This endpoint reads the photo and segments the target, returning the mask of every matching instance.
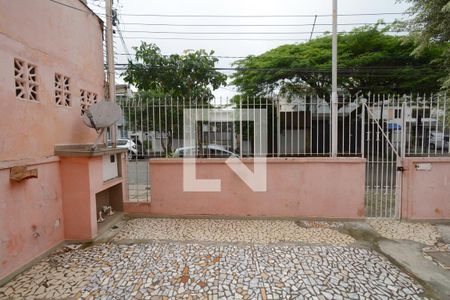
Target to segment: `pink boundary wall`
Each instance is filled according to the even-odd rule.
[[[267,163],[267,192],[254,192],[225,164],[223,159],[198,159],[196,166],[197,178],[208,179],[221,179],[222,192],[183,192],[183,166],[182,159],[150,159],[151,185],[151,203],[124,203],[124,211],[130,213],[141,213],[151,215],[170,215],[177,216],[200,215],[225,216],[280,217],[330,218],[343,219],[360,219],[364,217],[365,159],[359,158],[268,158]],[[252,168],[253,159],[243,159],[248,168]]]
[[[404,159],[404,167],[402,187],[402,219],[417,220],[450,220],[450,157],[429,158],[409,157]],[[431,164],[431,170],[416,170],[416,164]]]
[[[0,164],[0,188],[1,192],[0,208],[0,279],[44,253],[64,240],[63,212],[62,195],[60,180],[59,160],[56,156],[26,165],[30,168],[38,170],[38,177],[19,182],[13,182],[9,180],[10,170],[5,162]]]

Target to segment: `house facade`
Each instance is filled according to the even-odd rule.
[[[54,146],[60,144],[77,144],[92,143],[96,136],[95,132],[82,124],[81,116],[84,110],[104,97],[103,34],[103,23],[87,6],[84,1],[64,0],[53,1],[45,0],[22,0],[18,1],[0,0],[0,87],[0,129],[0,213],[0,281],[9,276],[31,261],[62,243],[64,239],[64,223],[63,190],[61,180],[60,158],[54,155]],[[26,180],[14,180],[11,173],[19,167]]]

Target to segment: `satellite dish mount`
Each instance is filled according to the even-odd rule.
[[[117,103],[113,102],[102,101],[93,105],[88,109],[85,112],[82,119],[85,125],[96,130],[97,134],[97,137],[94,143],[91,147],[91,150],[94,151],[97,149],[97,146],[101,137],[107,128],[115,124],[119,120],[122,115],[122,111],[120,107]]]

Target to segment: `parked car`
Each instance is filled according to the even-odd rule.
[[[430,133],[430,137],[429,141],[430,145],[430,149],[434,150],[435,149],[449,149],[449,136],[439,132],[437,133]]]
[[[117,148],[123,148],[128,149],[128,157],[129,159],[136,158],[138,155],[138,151],[136,145],[133,140],[120,138],[118,139],[117,140]],[[111,141],[108,141],[108,145],[111,146]]]
[[[188,157],[201,156],[203,155],[207,157],[238,157],[238,155],[237,154],[227,150],[223,147],[218,145],[206,145],[208,146],[203,146],[203,153],[201,153],[197,147],[181,147],[176,149],[174,153],[174,157]]]
[[[149,157],[149,151],[145,145],[144,142],[142,142],[139,136],[140,135],[132,134],[131,133],[130,138],[136,145],[137,153],[137,157],[140,158],[145,158]]]

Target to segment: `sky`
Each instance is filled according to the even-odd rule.
[[[331,32],[332,0],[188,0],[114,0],[114,6],[117,10],[120,22],[119,27],[123,37],[124,44],[116,31],[115,40],[116,63],[123,64],[127,62],[127,49],[133,58],[133,47],[140,45],[141,41],[157,44],[163,54],[180,54],[187,49],[196,49],[214,50],[219,59],[216,67],[230,67],[232,62],[248,55],[257,55],[283,44],[300,43],[307,41],[311,36],[315,15],[318,15],[312,38],[320,36],[325,32]],[[365,23],[372,24],[381,19],[388,23],[398,19],[403,19],[408,16],[400,14],[408,8],[407,3],[399,3],[395,0],[338,0],[338,31],[348,31]],[[103,18],[105,0],[87,0],[90,7]],[[216,98],[226,98],[235,94],[233,85],[214,91]],[[118,84],[124,82],[117,77]],[[225,71],[225,74],[230,75],[232,71]],[[360,15],[362,14],[380,14],[378,15]],[[220,40],[222,39],[238,39],[236,40]]]

